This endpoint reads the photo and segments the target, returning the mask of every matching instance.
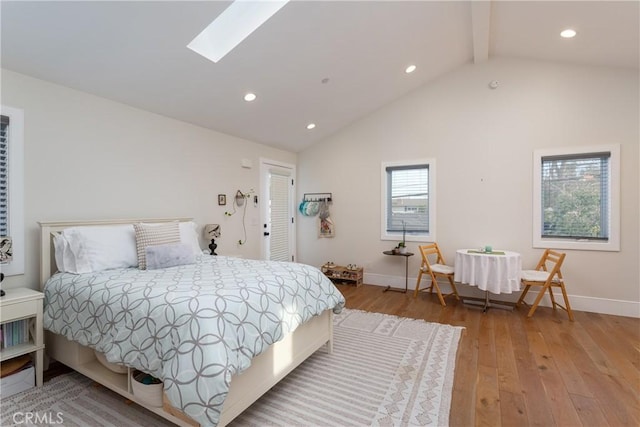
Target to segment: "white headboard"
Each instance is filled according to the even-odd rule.
[[[132,224],[141,222],[148,223],[156,223],[177,221],[181,222],[192,221],[192,218],[154,218],[150,219],[147,218],[143,219],[102,220],[82,221],[75,221],[39,222],[41,233],[40,260],[40,287],[42,288],[49,277],[57,271],[54,255],[53,244],[53,237],[67,228],[78,226],[96,226],[113,225]]]

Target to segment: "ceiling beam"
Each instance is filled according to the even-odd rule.
[[[475,0],[477,1],[471,1],[471,11],[472,27],[473,41],[474,63],[481,63],[488,60],[489,56],[490,25],[491,11],[491,1]]]

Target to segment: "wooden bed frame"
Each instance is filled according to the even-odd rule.
[[[225,401],[218,426],[226,425],[313,353],[325,345],[328,352],[332,353],[333,323],[333,312],[327,309],[322,315],[316,316],[298,328],[282,340],[270,346],[267,351],[253,359],[251,366],[240,374],[233,376],[228,396]],[[191,426],[198,424],[179,410],[170,406],[165,398],[163,407],[151,407],[140,401],[133,393],[131,382],[132,368],[125,374],[117,374],[106,368],[96,359],[93,349],[78,344],[52,332],[45,331],[45,350],[48,356],[58,361],[157,414],[178,425]],[[127,224],[139,222],[153,223],[175,221],[190,221],[190,218],[56,222],[40,222],[41,234],[40,284],[42,288],[49,277],[57,271],[53,248],[53,236],[69,227],[78,226],[93,226]]]

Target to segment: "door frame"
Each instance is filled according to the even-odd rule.
[[[262,201],[260,211],[260,233],[265,231],[265,225],[269,216],[268,210],[269,206],[268,202],[269,198],[268,178],[269,168],[276,167],[291,170],[291,178],[293,183],[291,189],[291,202],[289,208],[289,213],[293,221],[290,224],[290,233],[289,237],[290,243],[291,255],[296,262],[297,258],[296,237],[296,225],[295,221],[296,203],[296,165],[289,163],[274,160],[265,158],[259,158],[260,168],[260,196]],[[269,240],[261,236],[260,251],[260,255],[261,259],[266,260],[268,251],[267,243]]]

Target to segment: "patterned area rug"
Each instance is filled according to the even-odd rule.
[[[375,313],[344,309],[342,314],[335,316],[334,341],[334,354],[318,351],[267,393],[256,403],[232,422],[231,426],[362,426],[377,425],[400,426],[437,426],[448,425],[456,354],[462,328]],[[92,385],[92,381],[75,372],[54,378],[39,389],[33,389],[1,401],[1,426],[22,423],[29,412],[34,420],[48,418],[46,424],[72,426],[159,426],[172,424],[134,404],[127,404],[122,397],[103,387]]]

